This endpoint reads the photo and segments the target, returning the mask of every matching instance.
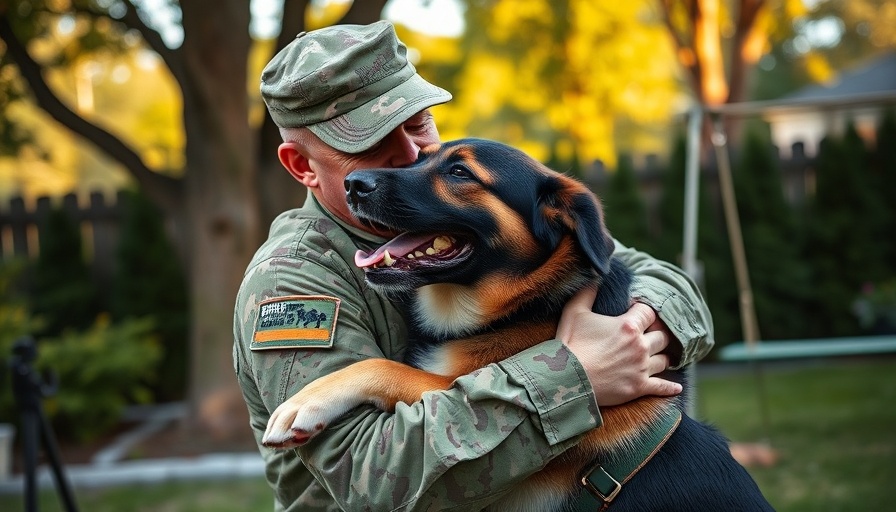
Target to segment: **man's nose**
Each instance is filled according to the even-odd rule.
[[[373,176],[365,173],[356,173],[349,174],[344,181],[344,185],[346,192],[346,198],[348,203],[353,206],[365,201],[370,194],[377,188],[376,182]]]

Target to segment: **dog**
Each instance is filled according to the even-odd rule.
[[[448,389],[455,379],[554,337],[563,306],[579,290],[595,281],[600,287],[593,310],[604,315],[621,315],[630,308],[631,273],[613,254],[614,243],[604,224],[601,203],[582,182],[547,168],[520,151],[498,142],[476,139],[463,139],[426,148],[411,168],[358,170],[348,174],[344,184],[351,213],[364,224],[404,233],[370,254],[359,251],[355,259],[370,286],[390,296],[412,295],[412,323],[406,364],[384,359],[367,359],[314,381],[274,411],[262,442],[271,447],[293,447],[304,443],[351,408],[366,402],[392,412],[397,402],[415,403],[425,391]],[[646,397],[618,406],[601,408],[603,425],[587,433],[582,441],[523,482],[521,492],[511,492],[491,506],[495,510],[569,510],[595,495],[598,500],[591,510],[607,508],[622,511],[693,511],[772,510],[747,472],[732,458],[726,440],[712,428],[683,415],[684,397]],[[641,434],[665,423],[648,463],[621,478],[612,478],[608,490],[595,489],[586,475],[598,465],[630,450]],[[663,373],[663,377],[686,384],[682,371]]]

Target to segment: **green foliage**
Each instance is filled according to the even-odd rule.
[[[869,153],[853,126],[849,126],[841,139],[825,138],[820,145],[816,166],[817,172],[817,188],[809,219],[809,236],[806,247],[805,259],[812,262],[814,290],[813,307],[816,313],[813,325],[820,336],[842,336],[856,334],[858,330],[857,321],[850,311],[852,303],[866,283],[880,282],[890,274],[892,262],[885,262],[878,243],[888,237],[883,222],[884,214],[883,198],[887,193],[876,188],[869,166]]]
[[[156,364],[162,355],[156,339],[152,336],[153,324],[150,319],[128,320],[111,325],[108,316],[101,316],[93,326],[84,332],[67,331],[59,339],[43,339],[39,341],[37,368],[51,371],[58,375],[59,391],[45,403],[45,409],[56,426],[56,433],[81,441],[89,440],[107,431],[119,421],[124,407],[130,403],[148,402],[152,395],[144,383],[154,377]]]
[[[747,132],[741,151],[741,159],[734,175],[734,182],[751,284],[761,337],[765,339],[791,339],[805,336],[805,316],[800,312],[808,297],[808,270],[801,258],[794,212],[784,196],[781,176],[776,155],[767,132],[761,134],[754,128]]]
[[[154,319],[156,333],[165,353],[159,364],[159,374],[165,376],[154,385],[157,398],[161,400],[183,399],[186,385],[188,362],[188,332],[189,312],[186,281],[179,262],[164,230],[160,213],[144,195],[134,192],[124,195],[124,217],[121,224],[121,235],[117,252],[116,276],[112,284],[110,309],[114,319],[118,321],[130,318],[147,317]]]
[[[82,329],[92,324],[98,313],[98,296],[88,267],[83,256],[80,227],[61,209],[52,209],[39,227],[40,253],[35,264],[31,279],[31,302],[33,312],[46,320],[45,329],[35,335],[57,336],[67,328]]]
[[[879,241],[883,262],[896,262],[896,235],[896,203],[893,199],[896,192],[896,110],[886,110],[876,132],[876,146],[872,156],[872,169],[876,176],[876,190],[882,195],[885,212],[882,219],[883,224],[881,229],[885,236]]]
[[[156,379],[156,366],[161,357],[161,350],[153,334],[154,326],[150,319],[133,319],[111,324],[107,315],[101,315],[90,328],[83,331],[68,329],[58,338],[38,338],[38,356],[35,366],[35,372],[48,371],[58,375],[59,389],[55,396],[45,401],[45,409],[59,436],[85,440],[102,435],[119,420],[124,406],[130,403],[147,401],[151,396],[145,383]],[[19,339],[41,330],[40,320],[32,315],[25,299],[17,294],[16,282],[25,268],[23,262],[2,260],[0,266],[0,368],[5,370],[8,366],[13,344]],[[17,422],[17,416],[8,375],[0,372],[3,384],[0,388],[0,422]]]
[[[876,284],[868,283],[863,289],[861,294],[853,304],[853,310],[857,317],[862,328],[872,334],[896,334],[896,279],[891,279],[882,283]]]
[[[618,168],[610,177],[607,189],[601,196],[605,215],[605,222],[612,235],[626,245],[650,252],[651,246],[645,206],[640,196],[639,183],[634,171],[631,157],[627,155],[622,155],[619,160]]]

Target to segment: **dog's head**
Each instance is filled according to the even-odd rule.
[[[361,221],[403,233],[371,254],[357,253],[356,264],[365,269],[368,283],[385,291],[407,291],[434,283],[474,285],[491,276],[502,275],[511,278],[529,277],[548,262],[564,242],[579,255],[577,262],[565,259],[559,265],[589,265],[602,275],[607,272],[614,245],[604,226],[600,204],[592,193],[580,182],[549,169],[520,151],[497,142],[475,139],[463,139],[424,149],[415,163],[408,168],[359,170],[348,175],[345,181],[347,199],[351,212]]]

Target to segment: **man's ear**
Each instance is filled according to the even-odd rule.
[[[307,187],[312,188],[318,186],[318,178],[316,173],[311,167],[308,159],[301,150],[298,143],[292,142],[284,142],[278,148],[278,156],[281,163],[288,172],[298,181]]]

